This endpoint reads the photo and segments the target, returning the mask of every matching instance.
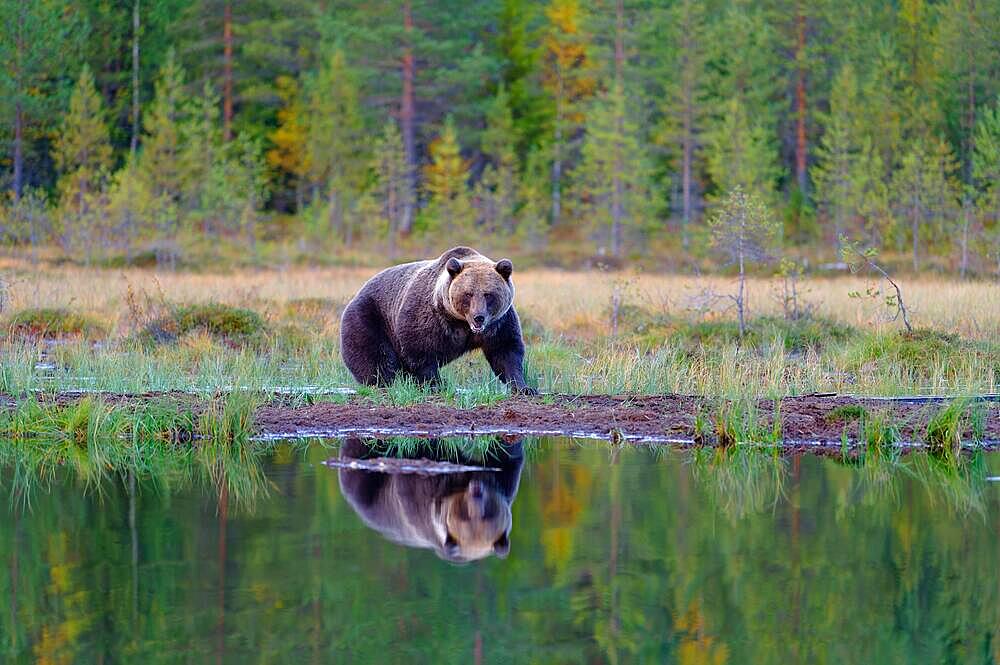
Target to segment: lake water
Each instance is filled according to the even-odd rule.
[[[756,456],[719,460],[714,453],[610,446],[592,442],[544,439],[493,447],[494,456],[479,461],[502,470],[454,476],[381,475],[330,468],[321,462],[339,454],[335,443],[281,446],[226,470],[222,486],[181,471],[87,484],[67,471],[25,484],[22,470],[7,467],[0,477],[5,492],[0,529],[0,661],[7,663],[713,663],[1000,663],[1000,484],[985,479],[1000,474],[1000,455],[978,455],[958,474],[927,459],[910,456],[901,468],[859,468],[829,458]],[[460,566],[445,559],[486,557]]]

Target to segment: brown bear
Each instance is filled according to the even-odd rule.
[[[386,269],[370,279],[344,309],[341,321],[341,351],[345,364],[358,381],[367,385],[388,385],[401,371],[422,383],[439,384],[439,369],[469,351],[481,348],[495,375],[515,391],[531,394],[536,392],[526,385],[523,374],[524,347],[519,320],[513,305],[512,262],[506,259],[495,262],[469,247],[454,247],[436,259],[402,264]]]
[[[483,459],[474,459],[462,454],[457,455],[458,463],[499,469],[495,471],[478,471],[437,475],[393,474],[354,469],[340,468],[339,475],[341,491],[347,501],[366,524],[391,541],[410,547],[432,549],[441,558],[452,563],[465,563],[493,555],[504,559],[509,552],[512,521],[511,505],[516,495],[523,464],[523,449],[521,440],[508,441],[498,436],[498,445],[491,447]],[[358,459],[369,458],[376,455],[372,445],[357,438],[347,438],[341,447],[340,456]],[[456,455],[430,441],[409,456],[456,461]]]

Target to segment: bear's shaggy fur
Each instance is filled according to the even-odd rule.
[[[497,377],[519,392],[535,393],[525,385],[523,374],[524,347],[519,320],[513,305],[512,263],[506,259],[495,262],[468,247],[454,247],[436,259],[398,265],[382,271],[369,280],[345,308],[341,322],[341,351],[345,364],[359,382],[369,385],[388,385],[401,371],[421,382],[439,383],[439,368],[472,350],[480,347]]]
[[[438,475],[392,474],[343,468],[339,472],[341,492],[364,523],[392,541],[406,546],[433,549],[441,559],[456,563],[473,561],[492,555],[504,558],[509,553],[512,522],[511,506],[517,492],[523,461],[522,442],[508,442],[498,438],[499,445],[491,449],[484,460],[474,460],[460,455],[457,461],[463,464],[492,467],[500,470]],[[373,456],[372,449],[359,438],[347,438],[342,446],[340,456],[363,459]],[[433,459],[444,457],[450,462],[456,461],[453,455],[441,455],[432,439],[417,451],[415,456]]]

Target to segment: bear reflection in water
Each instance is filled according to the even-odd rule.
[[[484,558],[493,554],[503,559],[510,552],[511,506],[517,491],[523,463],[522,441],[509,442],[498,437],[498,443],[481,460],[443,452],[433,439],[409,457],[420,458],[495,468],[500,471],[481,471],[432,475],[396,474],[341,468],[339,474],[341,491],[349,503],[366,524],[390,540],[406,546],[433,549],[441,559],[455,563],[463,563]],[[378,448],[356,438],[344,440],[340,457],[362,459],[376,457]]]

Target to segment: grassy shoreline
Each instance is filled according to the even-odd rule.
[[[775,296],[776,280],[754,279],[749,286],[752,317],[748,336],[740,338],[731,313],[703,294],[724,292],[732,283],[721,277],[526,271],[516,274],[517,300],[528,347],[526,374],[542,391],[581,394],[693,394],[729,398],[773,398],[819,392],[882,396],[906,394],[968,395],[1000,392],[1000,285],[926,279],[904,284],[917,331],[908,334],[886,319],[883,301],[851,295],[877,285],[859,278],[805,279],[799,286],[805,315],[791,320]],[[0,314],[0,392],[15,395],[81,389],[119,393],[234,390],[336,393],[358,388],[339,359],[338,327],[341,308],[372,271],[356,269],[302,269],[244,272],[220,275],[63,267],[38,271],[23,262],[1,266],[8,278],[7,309]],[[506,396],[477,352],[444,368],[445,396],[458,403],[493,402]],[[389,399],[402,402],[433,398],[437,393],[403,381],[388,392]]]

